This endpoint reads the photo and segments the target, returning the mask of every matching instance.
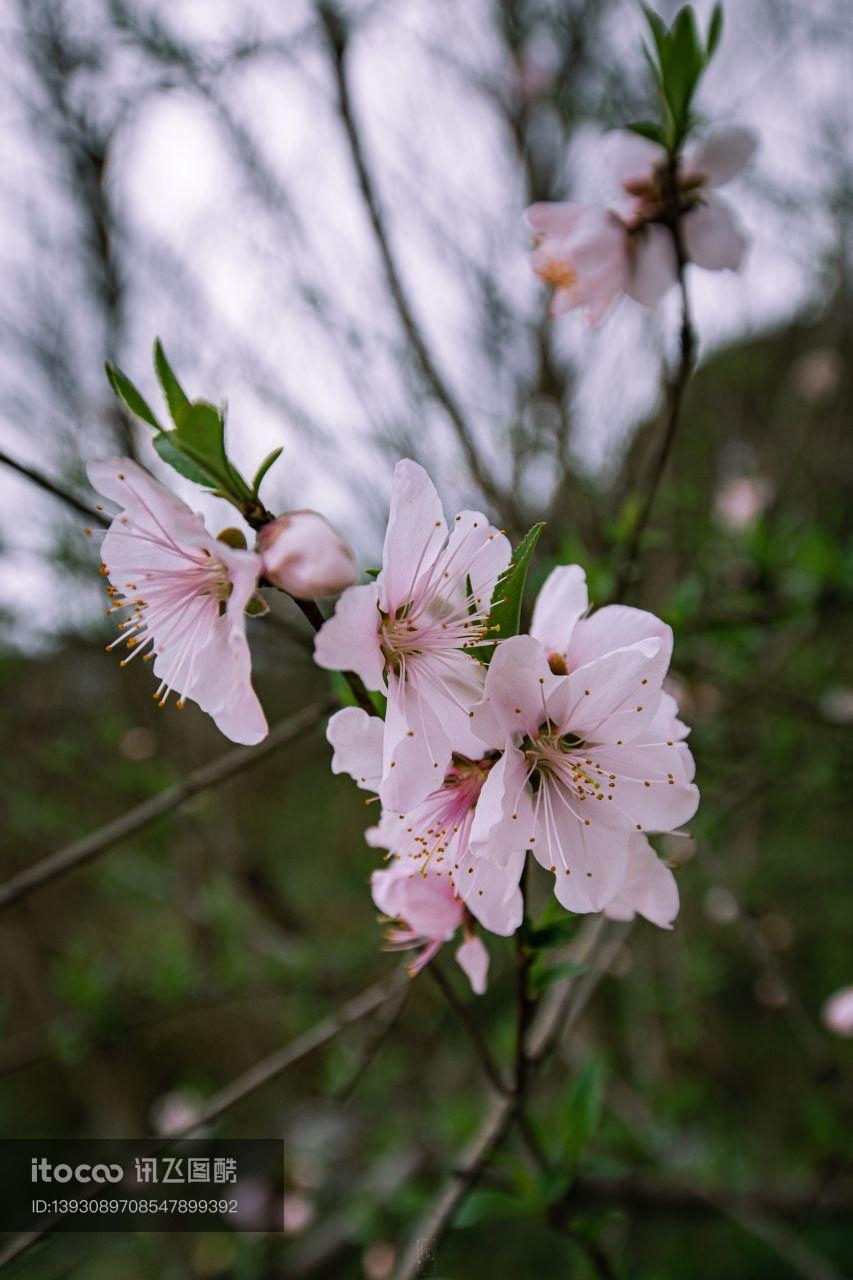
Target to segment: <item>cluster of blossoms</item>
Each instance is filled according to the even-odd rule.
[[[534,204],[526,210],[527,221],[538,239],[531,263],[537,275],[553,287],[552,313],[556,315],[578,308],[585,308],[591,324],[598,325],[623,294],[648,307],[655,306],[678,279],[678,243],[683,260],[709,270],[740,269],[748,241],[731,206],[716,192],[748,163],[756,147],[756,136],[748,129],[735,126],[713,132],[705,141],[674,159],[661,146],[632,132],[618,131],[604,141],[603,167],[610,173],[614,198],[605,206],[567,202]]]
[[[480,512],[462,512],[448,530],[437,493],[423,469],[405,460],[396,469],[381,571],[373,584],[349,588],[316,638],[316,659],[321,666],[357,672],[369,689],[388,693],[385,721],[352,706],[333,715],[328,728],[335,772],[344,772],[381,801],[382,815],[367,841],[388,851],[390,864],[372,875],[373,898],[381,911],[404,926],[391,934],[393,944],[423,947],[412,968],[416,971],[461,927],[465,938],[456,956],[477,991],[484,989],[488,957],[474,927],[509,936],[522,923],[523,905],[519,884],[528,852],[553,875],[556,898],[572,913],[605,911],[622,920],[639,913],[668,928],[679,909],[675,878],[650,845],[647,833],[672,831],[693,816],[698,803],[692,760],[674,700],[662,687],[672,652],[671,630],[648,612],[612,605],[590,614],[585,577],[578,565],[555,568],[538,595],[529,634],[498,641],[488,666],[480,655],[489,642],[489,603],[511,558],[508,541]]]
[[[201,518],[133,461],[118,458],[89,467],[93,485],[120,508],[103,540],[102,559],[113,610],[124,615],[117,644],[153,663],[157,701],[193,699],[234,742],[256,743],[268,730],[252,683],[245,614],[262,610],[258,586],[275,584],[298,599],[344,593],[316,636],[315,659],[322,668],[355,673],[368,690],[387,697],[385,717],[350,706],[333,715],[328,726],[335,772],[345,772],[381,802],[381,819],[367,834],[368,844],[385,850],[387,865],[371,876],[376,907],[392,922],[391,946],[421,949],[410,969],[415,973],[461,928],[457,958],[477,992],[485,989],[489,957],[477,928],[508,937],[521,925],[524,907],[519,881],[529,853],[554,875],[555,896],[570,912],[601,912],[626,920],[637,912],[667,928],[679,909],[673,874],[652,849],[646,833],[670,832],[691,817],[698,803],[691,757],[674,700],[662,687],[672,652],[671,630],[650,613],[614,604],[590,614],[585,577],[578,565],[555,568],[539,593],[528,635],[495,640],[490,617],[511,561],[511,544],[479,511],[462,511],[448,526],[436,489],[421,466],[405,460],[396,467],[381,569],[373,581],[357,586],[354,557],[321,516],[297,511],[263,522],[253,551],[231,529],[214,539]]]

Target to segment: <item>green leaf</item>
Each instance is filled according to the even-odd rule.
[[[531,527],[516,549],[506,570],[498,580],[493,593],[489,618],[489,640],[505,639],[519,634],[521,611],[525,581],[534,550],[544,525],[539,523]],[[494,650],[494,645],[490,643],[468,650],[479,660],[488,663]]]
[[[208,476],[185,455],[175,441],[177,433],[173,431],[161,431],[153,440],[154,447],[161,459],[186,478],[200,485],[209,486],[210,480]]]
[[[157,430],[163,430],[154,413],[142,395],[130,380],[117,366],[106,362],[105,367],[106,375],[115,394],[133,414]]]
[[[693,9],[688,5],[681,9],[676,17],[670,32],[665,55],[662,62],[664,96],[673,118],[677,142],[686,130],[687,118],[694,91],[705,65],[705,54]]]
[[[224,435],[225,424],[223,416],[215,406],[205,401],[198,401],[181,405],[176,414],[175,444],[206,476],[206,483],[211,483],[225,495],[238,502],[244,501],[252,496],[249,488],[230,463],[225,450]]]
[[[454,1225],[459,1228],[470,1227],[480,1222],[492,1220],[516,1219],[525,1217],[531,1212],[531,1205],[523,1198],[496,1190],[481,1190],[470,1195],[455,1216]]]
[[[705,55],[705,61],[706,65],[711,61],[717,49],[723,30],[723,7],[721,3],[716,3],[712,12],[709,24]]]
[[[659,59],[662,65],[665,50],[669,37],[669,33],[663,19],[647,4],[643,4],[643,10],[654,40]]]
[[[591,1058],[570,1086],[557,1116],[557,1127],[562,1146],[561,1155],[563,1160],[576,1161],[598,1128],[603,1107],[604,1089],[604,1070],[599,1058]]]
[[[530,982],[532,991],[538,995],[556,982],[579,976],[587,970],[588,966],[582,963],[568,961],[552,963],[544,955],[536,957],[530,973]]]
[[[637,121],[624,126],[630,131],[662,146],[666,146],[666,139],[665,134],[661,126],[653,122],[645,121]]]
[[[268,472],[278,459],[283,451],[283,447],[278,447],[270,452],[264,459],[260,465],[255,475],[251,485],[252,495],[257,498],[261,484]]]
[[[158,337],[154,344],[154,361],[156,374],[165,396],[172,419],[177,425],[177,415],[179,410],[190,403],[167,359],[162,345]]]

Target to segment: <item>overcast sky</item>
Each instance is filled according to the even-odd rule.
[[[413,405],[419,383],[406,359],[334,107],[328,62],[314,35],[311,5],[152,0],[137,6],[200,51],[207,71],[229,47],[256,42],[256,50],[215,77],[215,101],[173,76],[164,85],[130,43],[109,39],[107,56],[79,80],[88,110],[110,117],[118,102],[134,100],[118,132],[108,181],[124,236],[121,253],[129,300],[120,353],[122,366],[156,399],[149,345],[160,333],[191,394],[228,400],[232,452],[248,472],[277,444],[286,452],[265,493],[273,506],[318,507],[338,523],[364,556],[375,558],[392,464],[382,439],[423,451],[451,505],[471,496],[443,415],[433,406]],[[351,55],[357,112],[404,278],[430,346],[488,450],[514,410],[512,390],[529,359],[524,326],[540,302],[539,287],[529,273],[522,179],[484,83],[506,86],[510,73],[491,29],[485,0],[400,0],[351,6],[361,18]],[[853,107],[850,69],[852,13],[832,0],[805,6],[788,0],[740,0],[727,6],[725,35],[700,101],[710,121],[750,123],[762,137],[758,160],[728,191],[753,238],[742,275],[689,273],[702,352],[774,326],[827,297],[827,263],[839,236],[827,200],[850,165]],[[0,262],[5,285],[0,304],[0,436],[7,451],[52,473],[103,448],[103,334],[93,322],[77,245],[78,227],[55,151],[45,138],[39,96],[21,49],[19,23],[12,4],[1,33],[8,72],[0,83]],[[559,342],[579,370],[576,447],[584,465],[601,466],[656,400],[661,352],[671,350],[678,311],[673,297],[652,320],[628,303],[596,334],[576,315],[559,321]],[[68,601],[45,556],[63,514],[24,483],[3,473],[0,477],[1,604],[18,614],[18,634],[51,628],[59,612],[91,610],[89,599]],[[500,369],[489,360],[469,285],[471,268],[489,272],[518,332]],[[34,373],[25,346],[46,323],[75,364],[82,396],[68,409]],[[583,199],[603,194],[598,129],[584,127],[566,157],[566,190]],[[642,24],[637,5],[615,2],[606,37],[607,61],[636,67]],[[73,5],[81,36],[100,39],[105,25],[100,0]],[[258,150],[266,191],[253,186],[239,132]],[[169,474],[184,494],[224,525],[213,504]],[[547,489],[548,465],[526,482]],[[534,50],[547,74],[548,50]],[[142,459],[154,458],[143,435]]]

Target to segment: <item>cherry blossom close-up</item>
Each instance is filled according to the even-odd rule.
[[[788,1280],[842,1280],[853,1273],[853,881],[850,869],[853,655],[853,15],[842,0],[653,0],[244,0],[7,0],[3,42],[0,355],[0,586],[4,847],[0,877],[0,1280]]]

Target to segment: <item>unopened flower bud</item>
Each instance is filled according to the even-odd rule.
[[[298,599],[314,599],[336,595],[355,583],[357,576],[354,554],[321,515],[308,509],[283,514],[262,528],[257,538],[257,550],[262,557],[265,576],[274,584]]]

